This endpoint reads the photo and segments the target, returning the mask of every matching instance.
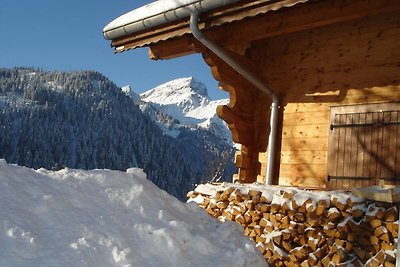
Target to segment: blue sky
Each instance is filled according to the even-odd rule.
[[[177,59],[153,61],[147,58],[147,49],[143,48],[118,54],[114,54],[109,42],[102,37],[102,29],[109,22],[115,18],[131,10],[151,2],[147,0],[19,0],[1,0],[0,11],[0,67],[30,66],[43,68],[45,70],[58,70],[62,71],[79,70],[94,70],[99,71],[112,80],[119,86],[130,85],[139,93],[176,78],[192,76],[205,83],[212,99],[227,98],[227,94],[217,88],[217,83],[213,78],[209,69],[203,61],[200,55],[193,55],[182,57]]]

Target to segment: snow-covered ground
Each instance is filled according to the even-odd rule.
[[[34,170],[9,164],[0,159],[0,266],[135,266],[139,267],[154,266],[172,267],[209,266],[266,266],[265,261],[252,242],[244,236],[242,227],[232,222],[220,223],[208,215],[194,203],[185,204],[161,190],[146,179],[146,175],[139,169],[130,169],[125,172],[102,170],[89,171],[66,169],[55,172],[44,170]]]

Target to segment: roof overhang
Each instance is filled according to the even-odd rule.
[[[111,45],[115,47],[115,51],[119,52],[140,47],[153,45],[159,42],[183,36],[191,33],[189,26],[189,18],[191,13],[195,9],[202,12],[201,21],[199,25],[200,29],[211,29],[224,24],[249,18],[275,10],[310,1],[311,0],[259,0],[255,1],[243,0],[226,0],[222,1],[208,0],[162,0],[147,5],[131,11],[119,17],[107,25],[103,31],[105,38],[112,41]]]

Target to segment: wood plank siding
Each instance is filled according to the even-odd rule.
[[[257,42],[253,47],[253,55],[262,59],[259,65],[261,75],[269,86],[279,93],[282,101],[281,120],[280,156],[277,165],[277,183],[284,185],[297,185],[315,187],[328,187],[327,170],[330,124],[330,106],[400,101],[400,16],[398,11],[394,11],[303,31],[274,37]],[[379,144],[387,148],[380,156],[389,159],[389,166],[395,166],[394,159],[386,155],[394,152],[398,138],[384,138],[384,143]],[[331,165],[332,169],[338,167],[346,175],[363,176],[361,170],[353,168],[358,162],[344,156],[347,163],[340,167]],[[350,146],[356,142],[353,135],[336,136],[329,142],[338,143],[337,138],[348,138],[341,141]],[[346,179],[335,185],[341,188],[349,188],[352,184]],[[361,157],[355,159],[368,165],[368,160]],[[341,120],[352,120],[357,119],[353,116],[340,118]],[[366,185],[370,181],[354,183],[355,186]],[[263,167],[265,164],[264,157],[260,156]],[[388,175],[386,167],[381,175]],[[347,121],[343,123],[352,123],[352,121]],[[391,131],[395,135],[400,133]]]

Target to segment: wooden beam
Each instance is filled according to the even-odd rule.
[[[168,40],[163,43],[157,43],[150,46],[148,52],[149,58],[154,60],[165,59],[169,59],[183,56],[195,53],[196,52],[195,45],[193,47],[194,37],[186,35],[181,38],[172,39]]]
[[[252,18],[235,22],[207,31],[206,35],[211,39],[223,46],[258,40],[266,38],[314,28],[361,18],[387,12],[400,11],[400,1],[396,0],[338,0],[334,1],[330,0],[316,1],[311,1],[304,4],[282,9]]]
[[[400,1],[394,0],[324,0],[320,1],[312,1],[286,8],[281,8],[276,11],[272,11],[270,6],[266,5],[259,7],[254,7],[260,15],[244,19],[237,15],[229,19],[223,19],[217,16],[207,15],[203,22],[199,25],[205,35],[218,44],[225,47],[229,47],[242,46],[254,41],[285,34],[302,31],[318,27],[344,22],[382,13],[395,12],[400,11]],[[189,27],[187,20],[183,20],[175,24],[122,38],[112,42],[112,46],[119,47],[121,51],[133,48],[158,44],[160,46],[178,45],[180,51],[175,50],[176,54],[174,56],[172,51],[164,57],[160,53],[160,58],[171,58],[192,53],[194,52],[191,47],[184,46],[186,35],[191,33]],[[182,37],[184,39],[182,44],[177,44]]]

